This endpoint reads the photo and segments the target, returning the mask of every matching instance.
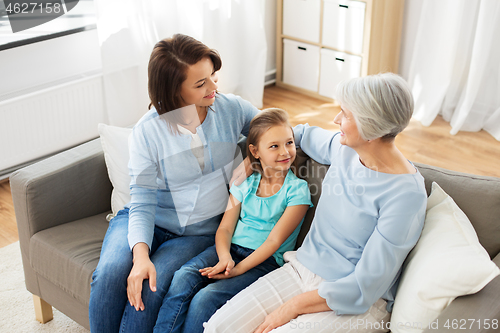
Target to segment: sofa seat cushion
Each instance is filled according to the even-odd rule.
[[[108,225],[105,219],[108,212],[64,224],[41,231],[32,236],[30,243],[30,264],[36,272],[80,301],[88,304],[90,293],[90,285],[92,274],[98,263],[102,244]]]

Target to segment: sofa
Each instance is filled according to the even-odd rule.
[[[98,262],[102,243],[108,224],[106,217],[111,211],[110,200],[113,187],[109,179],[100,139],[95,139],[19,170],[11,175],[10,182],[18,227],[26,287],[33,295],[37,319],[42,323],[52,319],[52,306],[85,327],[89,329],[88,308],[91,276]],[[453,199],[470,220],[483,247],[496,265],[500,267],[500,178],[479,176],[451,171],[427,165],[414,163],[424,177],[428,194],[434,181],[438,183]],[[477,293],[456,298],[441,313],[438,318],[441,324],[462,318],[478,321],[500,319],[500,277],[496,277]],[[298,158],[299,170],[306,170],[305,175],[298,175],[307,180],[312,190],[312,201],[316,206],[320,194],[321,182],[328,168],[315,162],[299,151]],[[310,208],[299,236],[298,245],[301,243],[309,228],[315,208]],[[468,330],[475,332],[498,332],[493,325],[474,325]],[[449,325],[437,331],[463,331],[459,325]],[[425,332],[436,331],[429,327]]]

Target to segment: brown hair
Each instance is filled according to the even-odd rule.
[[[195,64],[206,57],[210,58],[214,67],[214,71],[218,71],[222,65],[222,61],[217,51],[209,48],[201,42],[189,36],[180,34],[176,34],[169,38],[163,39],[155,45],[151,54],[148,67],[148,91],[151,102],[149,106],[149,110],[153,106],[160,115],[177,109],[183,106],[182,99],[180,94],[182,83],[186,80],[188,67]]]
[[[260,161],[254,157],[250,150],[250,145],[257,147],[263,134],[271,128],[277,126],[288,126],[293,131],[292,127],[289,122],[288,114],[284,110],[277,108],[269,108],[263,110],[254,117],[250,123],[249,133],[247,137],[246,146],[246,151],[250,161],[253,170],[262,173],[263,171]],[[292,170],[294,170],[296,166],[294,161]]]

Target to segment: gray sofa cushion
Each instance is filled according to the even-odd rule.
[[[43,230],[35,234],[30,240],[30,262],[33,269],[48,280],[82,302],[88,305],[91,277],[98,263],[102,242],[107,229],[108,223],[105,218],[108,212]]]
[[[473,225],[477,233],[480,242],[487,251],[492,259],[500,252],[500,210],[500,178],[489,177],[463,173],[448,170],[432,166],[415,163],[425,180],[427,192],[430,193],[431,182],[434,181],[440,185],[446,193],[448,193],[467,216]]]
[[[84,217],[93,215],[110,210],[110,199],[112,188],[106,168],[100,140],[97,139],[63,152],[20,170],[13,174],[11,181],[15,188],[13,192],[15,196],[19,195],[26,196],[14,199],[22,205],[29,201],[29,206],[21,210],[30,221],[30,237],[37,232],[53,226],[55,221],[60,224],[72,221]]]
[[[299,162],[297,170],[297,176],[307,181],[308,183],[311,194],[311,199],[314,206],[308,210],[299,234],[297,240],[296,248],[298,248],[302,243],[306,235],[310,228],[311,223],[313,219],[320,195],[321,195],[321,188],[322,182],[330,166],[321,164],[311,159],[307,159]]]

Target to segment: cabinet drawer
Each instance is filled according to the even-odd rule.
[[[316,92],[318,91],[319,68],[320,48],[316,46],[305,43],[302,43],[286,39],[283,39],[283,82],[295,86]]]
[[[348,79],[360,76],[362,58],[359,56],[351,55],[326,49],[321,49],[321,68],[320,73],[319,94],[327,97],[334,98],[335,90],[339,82]]]
[[[340,50],[358,54],[362,53],[366,3],[358,1],[344,0],[324,0],[323,17],[323,23],[322,44]]]
[[[319,43],[320,21],[320,7],[321,3],[320,0],[283,0],[283,34],[288,36],[306,40],[312,42]]]

